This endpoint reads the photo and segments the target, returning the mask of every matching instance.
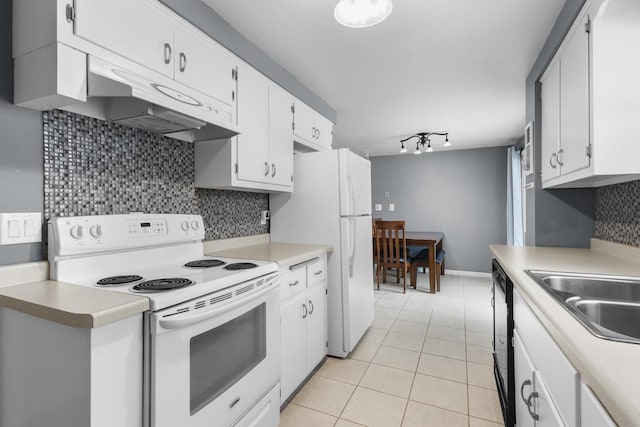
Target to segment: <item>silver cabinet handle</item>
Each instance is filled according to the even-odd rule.
[[[304,319],[308,316],[308,312],[307,308],[305,304],[302,305],[304,312],[304,313],[302,317]]]
[[[264,163],[265,169],[264,175],[267,176],[268,176],[269,172],[269,166],[268,162],[266,162]]]
[[[550,158],[550,166],[554,169],[556,169],[557,165],[556,163],[557,161],[557,154],[555,153],[553,153]],[[554,162],[554,160],[555,158],[556,162]]]
[[[185,52],[181,52],[179,56],[180,67],[180,72],[184,72],[186,68],[187,63],[187,59],[185,54],[183,53]]]
[[[524,403],[526,404],[526,399],[524,395],[524,388],[527,386],[531,386],[531,380],[525,380],[521,385],[520,391],[521,397]]]
[[[311,300],[309,300],[310,311],[309,312],[310,316],[314,311],[314,307],[313,304]]]
[[[172,51],[171,46],[169,43],[165,43],[164,46],[164,60],[165,64],[169,64],[171,62],[172,56]]]
[[[557,161],[560,166],[562,166],[564,165],[563,160],[563,156],[564,150],[562,149],[560,149],[557,154]]]
[[[532,399],[537,398],[539,396],[537,392],[533,391],[529,396],[526,402],[527,408],[530,415],[534,420],[538,420],[539,419],[539,415],[534,412],[531,408],[532,403],[533,405]]]
[[[539,420],[539,415],[532,411],[531,407],[533,403],[531,400],[538,397],[538,393],[536,391],[532,391],[526,399],[524,393],[524,388],[527,386],[531,386],[531,380],[525,380],[522,384],[520,390],[521,397],[527,408],[530,415],[534,420]]]
[[[292,283],[289,283],[290,288],[291,287],[296,286],[299,284],[299,281],[296,281]]]
[[[272,172],[271,177],[275,177],[276,173],[276,166],[273,162],[271,165],[272,169]]]
[[[323,271],[321,270],[319,270],[315,272],[314,275],[319,276],[317,275],[321,275]]]

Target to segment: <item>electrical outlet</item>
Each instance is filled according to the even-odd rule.
[[[395,211],[395,204],[391,203],[390,205],[389,203],[389,211]]]
[[[390,191],[389,193],[388,191],[384,193],[384,197],[387,198],[391,197],[390,196]]]
[[[382,211],[382,204],[375,204],[375,211]]]
[[[268,220],[270,219],[270,211],[268,210],[265,210],[261,211],[261,225],[266,225]]]

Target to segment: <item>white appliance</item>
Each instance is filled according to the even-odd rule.
[[[177,426],[185,427],[222,426],[261,426],[276,427],[279,422],[279,401],[280,343],[278,266],[270,262],[208,257],[203,256],[204,225],[201,217],[194,215],[134,215],[121,215],[54,218],[49,221],[49,255],[52,279],[111,291],[142,295],[149,298],[151,310],[145,314],[144,425],[154,427]]]
[[[271,225],[270,232],[273,241],[332,245],[334,249],[328,260],[328,354],[339,357],[346,357],[357,344],[373,320],[373,282],[371,214],[371,177],[370,162],[346,149],[299,154],[294,156],[294,171],[296,191],[292,194],[270,194]]]

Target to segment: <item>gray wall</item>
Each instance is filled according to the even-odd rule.
[[[497,147],[469,150],[456,150],[418,155],[411,154],[377,157],[371,158],[372,170],[372,204],[373,216],[391,220],[405,220],[407,231],[441,231],[445,233],[443,244],[446,254],[447,269],[482,272],[489,272],[491,268],[490,244],[505,244],[507,237],[506,207],[507,183],[507,147]],[[376,203],[384,204],[382,213],[373,210]],[[389,212],[389,203],[395,203],[395,212]],[[389,197],[385,197],[385,192],[389,192]]]
[[[557,20],[527,78],[526,85],[526,122],[534,120],[535,172],[528,180],[535,179],[535,188],[527,191],[527,231],[525,240],[527,245],[571,247],[588,247],[595,228],[595,189],[576,189],[542,190],[540,174],[541,156],[541,109],[539,80],[586,0],[567,0]]]
[[[248,63],[313,108],[332,122],[337,123],[337,115],[334,109],[307,88],[283,67],[278,64],[240,33],[200,0],[159,0],[170,8]]]
[[[41,113],[13,106],[12,21],[12,1],[2,0],[0,4],[0,212],[43,212],[43,162]],[[43,255],[42,244],[35,244],[0,246],[0,265],[41,260]]]

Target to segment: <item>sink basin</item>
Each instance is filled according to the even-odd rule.
[[[571,273],[563,273],[529,270],[528,273],[539,282],[542,281],[547,288],[563,293],[575,295],[587,298],[602,299],[610,299],[620,301],[640,302],[640,278],[633,278],[612,276],[592,275],[583,275]]]
[[[595,300],[586,300],[578,299],[574,301],[569,301],[570,306],[573,306],[589,320],[599,326],[598,331],[603,334],[612,333],[619,334],[618,338],[624,341],[636,339],[640,343],[640,304],[635,303]]]
[[[640,278],[554,272],[535,270],[524,270],[531,277],[579,321],[596,336],[606,339],[640,344]]]

